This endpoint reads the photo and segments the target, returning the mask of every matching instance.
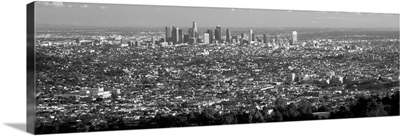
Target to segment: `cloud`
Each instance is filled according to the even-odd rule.
[[[60,7],[64,7],[65,6],[63,2],[37,2],[38,4],[47,6]]]
[[[101,9],[107,9],[107,7],[105,6],[100,6]]]

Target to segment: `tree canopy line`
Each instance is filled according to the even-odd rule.
[[[174,116],[157,114],[154,118],[141,119],[130,123],[125,123],[123,116],[113,115],[98,115],[94,112],[91,114],[83,114],[76,117],[65,117],[59,120],[48,121],[47,123],[38,121],[36,123],[36,132],[40,134],[58,133],[79,132],[114,130],[135,129],[158,128],[178,127],[197,126],[222,125],[235,124],[261,123],[266,122],[296,121],[305,120],[313,120],[322,119],[312,114],[315,112],[330,112],[330,117],[327,119],[353,118],[358,117],[396,116],[394,115],[399,115],[399,93],[398,91],[393,94],[384,97],[372,96],[368,97],[360,96],[354,99],[349,99],[347,106],[342,106],[337,110],[329,110],[329,108],[325,106],[316,108],[307,100],[302,101],[297,104],[292,104],[286,105],[285,99],[278,98],[275,103],[276,105],[273,109],[272,113],[268,112],[272,109],[262,108],[264,109],[250,108],[244,108],[226,113],[221,113],[213,108],[207,108],[199,112],[191,112]],[[105,120],[105,122],[100,121],[98,120]],[[75,121],[77,120],[82,120],[79,122]]]

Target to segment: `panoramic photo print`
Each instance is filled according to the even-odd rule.
[[[281,10],[256,9],[137,5],[55,2],[34,2],[34,43],[35,61],[34,79],[35,93],[34,134],[41,134],[158,128],[205,126],[218,125],[263,123],[389,116],[399,116],[399,82],[400,78],[399,31],[399,14]]]

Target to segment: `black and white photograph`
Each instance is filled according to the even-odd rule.
[[[27,116],[26,129],[29,133],[40,134],[78,133],[131,130],[132,135],[138,130],[173,129],[178,132],[182,129],[209,126],[230,126],[264,124],[274,124],[311,121],[315,122],[351,119],[388,117],[399,116],[400,68],[400,13],[390,13],[298,10],[293,9],[268,9],[229,7],[179,6],[167,5],[141,4],[117,4],[47,1],[35,1],[26,5],[27,30],[26,75]]]
[[[230,8],[136,5],[54,2],[41,2],[33,2],[35,10],[35,44],[35,117],[34,134],[41,134],[158,128],[183,127],[316,120],[388,116],[399,116],[399,14],[329,12]]]

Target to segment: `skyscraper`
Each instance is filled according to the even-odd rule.
[[[194,35],[192,36],[195,37],[197,40],[198,36],[198,33],[197,26],[196,22],[193,22],[193,27],[192,25]]]
[[[214,38],[214,34],[213,30],[207,30],[207,32],[209,35],[209,43],[213,43]]]
[[[215,37],[216,41],[221,42],[222,38],[222,34],[221,36],[222,30],[220,25],[217,25],[216,28],[215,33]]]
[[[166,32],[165,37],[165,41],[167,42],[171,42],[171,33],[172,35],[171,30],[173,28],[166,26],[165,29]]]
[[[268,43],[267,36],[266,34],[263,34],[263,39],[264,43]]]
[[[189,41],[188,40],[189,44],[195,44],[197,40],[196,40],[195,36],[195,32],[193,28],[190,28],[188,29]]]
[[[183,43],[188,43],[189,41],[189,35],[187,34],[184,35]]]
[[[209,44],[210,42],[209,37],[210,37],[208,33],[204,33],[204,42],[205,44]]]
[[[193,28],[189,28],[188,31],[188,33],[189,37],[193,37]]]
[[[179,40],[179,28],[173,27],[172,28],[172,40],[173,44],[178,44]]]
[[[141,41],[136,41],[136,46],[141,46]]]
[[[226,32],[226,42],[231,43],[231,34],[230,29],[227,29]]]
[[[241,36],[240,43],[243,44],[244,44],[245,33],[242,33]]]
[[[254,30],[250,29],[249,34],[249,39],[248,37],[249,45],[253,40],[253,31]]]
[[[296,45],[297,43],[297,33],[298,32],[294,31],[292,33],[293,38],[292,36],[292,45]]]
[[[156,44],[155,39],[153,36],[152,39],[151,37],[152,45],[155,45]]]
[[[178,32],[179,37],[178,35],[179,39],[178,37],[178,43],[183,43],[183,34],[182,29],[179,29]]]

